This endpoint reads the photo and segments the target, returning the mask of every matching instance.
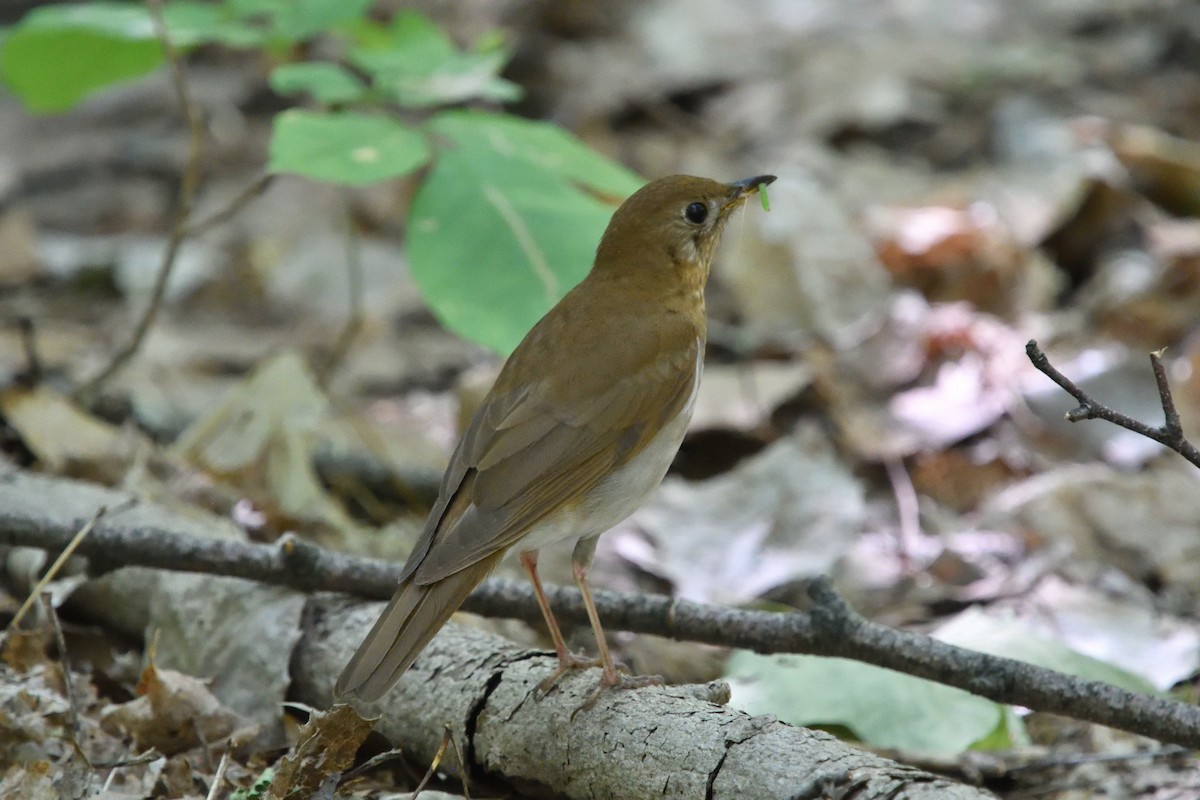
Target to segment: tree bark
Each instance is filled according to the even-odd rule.
[[[591,708],[581,709],[599,680],[598,668],[568,675],[542,697],[537,687],[558,665],[552,654],[523,650],[493,635],[450,622],[387,697],[361,711],[381,715],[376,730],[420,760],[431,760],[448,729],[471,777],[497,779],[535,796],[562,796],[584,800],[645,800],[649,798],[690,798],[712,800],[833,797],[960,800],[994,797],[988,792],[897,763],[843,743],[829,734],[790,726],[767,716],[753,717],[723,705],[729,690],[722,681],[700,686],[666,686],[604,691]],[[322,707],[331,703],[330,689],[349,654],[365,634],[382,607],[323,593],[312,598],[305,613],[303,634],[292,661],[293,691],[301,701]],[[443,768],[461,768],[450,753]]]

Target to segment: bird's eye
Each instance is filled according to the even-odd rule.
[[[708,207],[703,203],[697,202],[693,202],[686,207],[684,215],[687,220],[695,224],[700,224],[704,222],[708,214]]]

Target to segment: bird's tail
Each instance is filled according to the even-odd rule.
[[[403,581],[373,627],[341,673],[335,688],[335,697],[373,702],[383,696],[411,665],[442,626],[459,607],[471,591],[496,565],[503,555],[502,551],[433,583],[420,586],[412,576]]]

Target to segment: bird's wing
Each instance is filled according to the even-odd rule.
[[[432,583],[513,545],[534,525],[592,489],[605,475],[634,456],[686,407],[698,377],[698,360],[701,344],[694,326],[682,321],[628,334],[616,348],[611,340],[602,345],[614,355],[601,371],[567,384],[538,380],[514,386],[504,373],[529,372],[513,367],[513,362],[536,356],[552,375],[557,362],[579,357],[601,342],[588,336],[578,348],[555,341],[554,330],[543,331],[544,346],[534,337],[528,353],[519,348],[474,418],[447,471],[447,483],[459,484],[470,471],[470,504],[454,503],[463,513],[430,520],[407,570],[421,584]],[[448,485],[444,484],[438,517],[449,504]]]

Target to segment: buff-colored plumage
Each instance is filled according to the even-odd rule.
[[[703,292],[715,246],[728,215],[769,175],[730,185],[683,175],[651,182],[618,208],[597,250],[596,261],[588,277],[551,309],[513,352],[453,454],[436,503],[403,572],[397,592],[340,677],[335,691],[341,696],[373,700],[385,693],[412,663],[444,623],[511,547],[528,554],[551,542],[594,538],[629,515],[661,480],[683,437],[699,381],[706,328]],[[704,204],[707,215],[699,224],[688,217],[688,206]]]

